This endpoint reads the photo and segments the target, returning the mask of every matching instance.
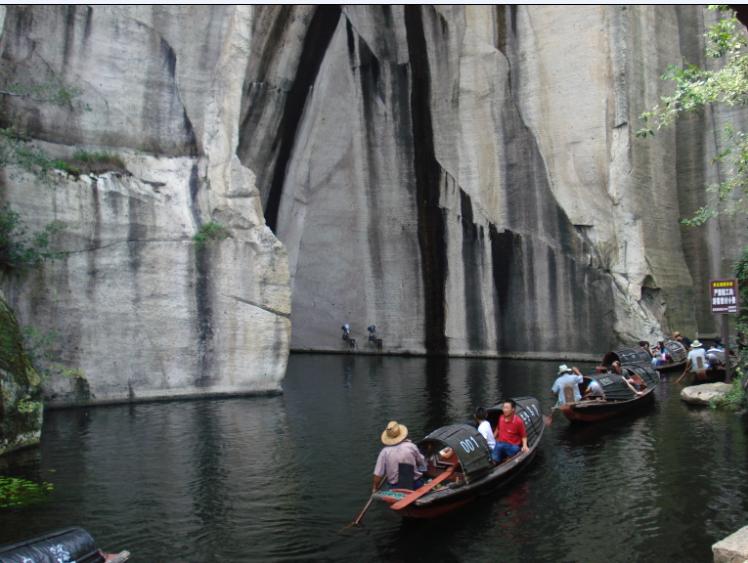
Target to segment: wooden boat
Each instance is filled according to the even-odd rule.
[[[593,376],[584,376],[584,382],[578,385],[583,396],[593,378],[600,384],[605,395],[604,399],[597,398],[593,399],[585,398],[575,402],[567,402],[558,408],[571,422],[594,422],[611,418],[647,405],[652,403],[654,399],[654,390],[660,380],[659,373],[650,367],[643,365],[628,364],[623,366],[623,376],[613,373],[597,374]],[[646,386],[639,396],[627,385],[623,378],[624,374],[627,378],[637,374],[644,382]]]
[[[481,496],[489,494],[506,484],[523,471],[534,459],[544,428],[540,406],[536,398],[530,397],[514,398],[517,404],[517,414],[525,423],[529,448],[527,452],[521,452],[497,465],[491,461],[489,445],[475,427],[469,424],[453,424],[435,430],[416,444],[427,460],[428,466],[424,476],[430,479],[423,487],[414,491],[407,489],[388,489],[377,492],[373,498],[389,505],[391,509],[406,518],[432,518],[455,510]],[[488,419],[494,429],[501,413],[501,402],[487,409]],[[449,447],[454,454],[445,460],[438,454]],[[434,486],[434,481],[441,481]]]
[[[619,361],[623,365],[635,365],[652,366],[652,358],[651,354],[639,346],[634,346],[630,347],[623,347],[607,353],[603,358],[601,368],[609,368],[614,361]],[[669,340],[664,342],[671,359],[666,362],[654,368],[661,372],[667,372],[681,370],[685,367],[688,352],[682,344],[674,340]]]
[[[635,346],[637,347],[623,347],[606,353],[602,361],[602,366],[608,368],[616,361],[620,362],[623,365],[627,365],[631,364],[638,365],[646,365],[650,367],[652,356],[641,347]]]
[[[58,530],[35,538],[10,545],[0,547],[0,562],[5,563],[27,563],[31,561],[38,563],[69,561],[80,563],[123,563],[129,559],[130,554],[127,550],[116,554],[103,552],[97,548],[93,539],[87,531],[81,528],[74,527]]]
[[[655,366],[655,369],[661,372],[668,372],[680,370],[682,371],[686,364],[688,352],[680,342],[673,340],[669,340],[664,343],[671,359],[666,363]]]

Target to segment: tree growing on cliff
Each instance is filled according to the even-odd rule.
[[[687,62],[684,66],[670,65],[662,76],[663,80],[672,82],[676,88],[671,95],[662,97],[655,107],[641,115],[645,126],[636,133],[638,137],[652,136],[658,130],[672,125],[680,114],[700,111],[714,103],[732,107],[748,106],[748,36],[744,27],[737,19],[734,11],[723,5],[712,5],[707,9],[719,12],[720,20],[708,27],[705,36],[705,52],[707,59],[716,60],[718,68],[712,71]],[[708,193],[715,193],[716,197],[696,211],[692,217],[683,219],[683,223],[690,226],[697,226],[720,214],[748,213],[748,134],[727,125],[724,131],[725,147],[714,159],[724,167],[724,181],[707,187]]]

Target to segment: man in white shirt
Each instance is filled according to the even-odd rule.
[[[475,419],[478,424],[478,430],[485,439],[488,444],[490,450],[492,451],[495,445],[495,438],[490,424],[486,418],[487,413],[484,407],[478,407],[475,413]]]
[[[564,390],[567,386],[573,388],[574,401],[581,401],[581,393],[578,384],[583,383],[584,379],[577,367],[569,368],[566,364],[559,366],[558,375],[551,389],[552,393],[556,395],[558,399],[557,406],[565,404]]]
[[[682,375],[681,378],[689,372],[693,372],[697,379],[704,379],[706,370],[708,366],[706,357],[706,353],[702,346],[702,343],[697,339],[691,343],[689,352],[687,358],[686,366]]]

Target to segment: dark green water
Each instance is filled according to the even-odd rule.
[[[190,401],[47,412],[42,447],[5,460],[0,473],[53,482],[56,489],[44,504],[0,511],[0,543],[7,543],[62,527],[78,524],[91,532],[103,549],[132,551],[135,562],[310,560],[369,561],[711,561],[710,545],[748,522],[747,424],[743,416],[686,407],[678,398],[679,385],[664,382],[657,391],[657,403],[639,415],[609,422],[599,427],[573,428],[561,417],[547,430],[533,466],[509,488],[438,521],[406,522],[376,504],[366,516],[364,528],[339,534],[341,527],[354,518],[368,497],[380,432],[391,418],[407,424],[414,439],[445,423],[466,420],[476,404],[490,404],[499,397],[531,394],[540,398],[547,412],[554,400],[547,394],[554,378],[556,363],[293,355],[281,397]]]

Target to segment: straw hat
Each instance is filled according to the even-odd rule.
[[[572,371],[566,364],[563,364],[559,366],[558,371],[558,375],[569,372],[573,372]]]
[[[702,343],[697,339],[692,342],[690,347],[693,348],[698,348],[702,346]]]
[[[408,431],[407,427],[395,421],[390,421],[381,435],[381,440],[383,444],[389,446],[398,444],[407,438]]]

